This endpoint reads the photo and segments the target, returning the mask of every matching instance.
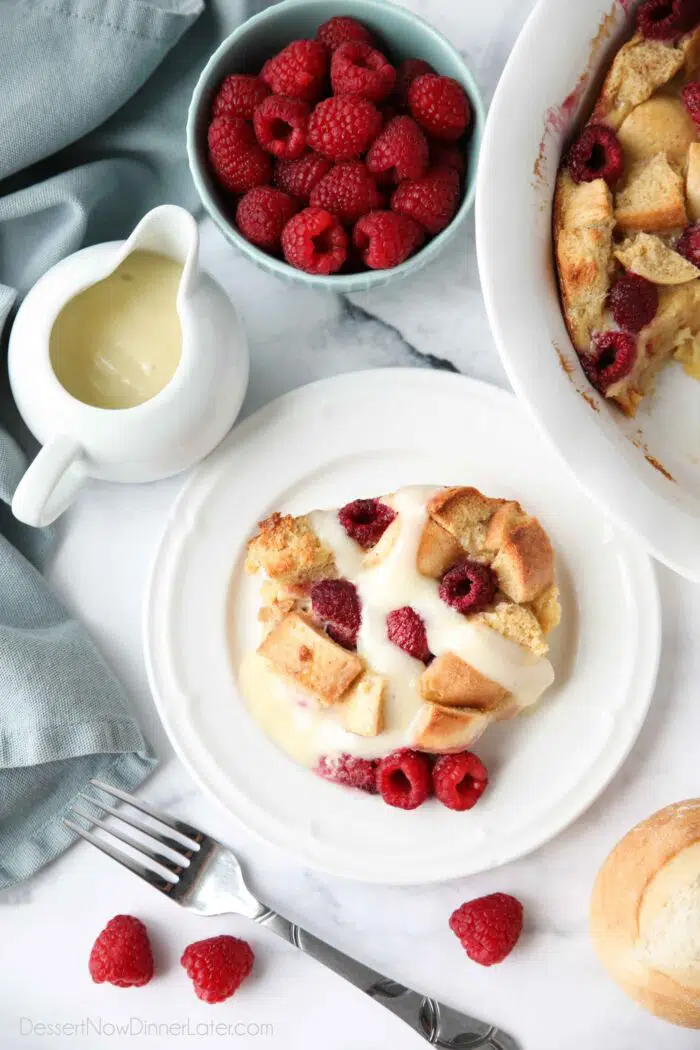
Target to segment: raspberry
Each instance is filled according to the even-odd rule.
[[[626,377],[633,369],[637,356],[636,340],[634,336],[620,331],[611,331],[594,335],[592,343],[592,354],[582,358],[582,366],[592,384],[603,393],[613,384]]]
[[[221,1002],[232,996],[251,971],[255,955],[247,942],[229,935],[220,935],[192,943],[187,946],[181,957],[181,964],[193,982],[195,992],[198,998],[210,1004]]]
[[[365,549],[369,548],[375,545],[388,527],[396,517],[396,512],[390,507],[376,499],[360,499],[352,502],[341,508],[338,514],[339,521],[349,536]]]
[[[303,154],[306,148],[306,132],[310,111],[308,105],[300,99],[288,98],[272,94],[256,108],[253,120],[255,132],[259,143],[268,152],[280,159],[290,160],[298,158]]]
[[[402,750],[389,755],[378,761],[376,781],[378,790],[386,804],[400,809],[411,810],[417,808],[430,796],[431,787],[430,762],[425,754],[410,750]]]
[[[700,82],[694,81],[684,86],[680,93],[681,99],[687,111],[694,123],[697,129],[700,129]]]
[[[649,39],[668,41],[673,41],[693,27],[699,16],[698,7],[696,0],[646,0],[637,10],[637,28],[641,35]]]
[[[410,656],[427,664],[434,658],[429,649],[425,624],[421,616],[412,608],[407,606],[389,612],[386,618],[387,638]]]
[[[460,181],[457,172],[450,168],[430,169],[427,174],[416,180],[406,180],[398,186],[391,198],[391,209],[416,221],[431,234],[436,234],[446,228],[456,213],[460,202]]]
[[[406,179],[418,179],[426,173],[429,165],[429,149],[427,139],[418,124],[409,116],[397,116],[389,121],[372,144],[366,158],[367,167],[373,175],[388,175],[397,183]]]
[[[325,99],[316,106],[311,115],[308,128],[308,142],[311,148],[322,155],[335,160],[346,160],[358,157],[366,151],[381,129],[382,123],[381,115],[374,105],[366,99],[344,96]]]
[[[505,893],[494,893],[462,904],[450,917],[449,925],[460,941],[470,959],[484,966],[489,966],[502,962],[515,946],[522,930],[523,920],[523,907],[517,899]]]
[[[335,756],[322,755],[315,769],[317,774],[326,779],[344,786],[356,788],[370,794],[377,794],[376,775],[376,761],[360,758],[347,754],[342,754]]]
[[[353,231],[353,246],[358,249],[365,265],[371,269],[389,269],[402,263],[421,246],[425,238],[425,232],[421,226],[412,219],[391,211],[372,211],[357,222]]]
[[[577,183],[595,180],[602,177],[610,186],[622,176],[624,164],[623,152],[615,132],[607,126],[598,124],[589,124],[584,129],[577,141],[570,148],[567,162],[572,179]]]
[[[453,168],[462,178],[466,173],[466,160],[464,149],[457,145],[434,141],[429,144],[430,156],[430,162],[433,168],[439,168],[444,167]]]
[[[694,265],[700,267],[700,221],[690,225],[684,230],[675,245],[675,250]]]
[[[352,41],[365,43],[371,45],[375,42],[369,29],[351,17],[343,16],[334,16],[319,27],[316,34],[316,39],[328,49],[328,51],[333,52],[344,43]]]
[[[220,86],[214,101],[212,113],[214,117],[222,115],[252,120],[255,108],[270,94],[270,89],[259,77],[247,74],[234,74],[225,78]]]
[[[325,48],[316,40],[296,40],[287,45],[283,50],[266,62],[260,74],[261,79],[270,87],[273,93],[303,100],[310,103],[315,101],[322,94],[327,72],[327,58]]]
[[[347,256],[348,236],[339,221],[325,209],[310,207],[301,211],[289,221],[283,231],[281,240],[284,257],[289,264],[306,272],[319,275],[331,275],[341,268]]]
[[[650,281],[634,273],[626,273],[613,285],[609,297],[609,304],[614,320],[619,327],[634,332],[638,332],[653,320],[658,308],[659,298],[657,286]]]
[[[347,579],[326,579],[314,583],[311,589],[312,610],[315,617],[322,622],[330,637],[345,648],[352,650],[356,649],[357,636],[361,622],[361,612],[358,594],[355,585]]]
[[[107,982],[120,987],[142,986],[149,982],[154,972],[153,957],[146,927],[139,919],[129,915],[117,915],[109,921],[94,943],[89,960],[89,971],[93,981],[99,983]]]
[[[274,178],[275,185],[304,203],[308,204],[311,191],[323,177],[332,167],[332,161],[312,153],[309,153],[293,161],[279,161],[275,169]]]
[[[249,123],[238,117],[216,116],[208,129],[209,159],[218,181],[227,189],[235,193],[244,193],[255,186],[265,184],[270,181],[272,170],[270,158],[257,142],[253,129]]]
[[[470,121],[470,105],[464,89],[456,80],[433,73],[426,73],[413,80],[408,91],[409,108],[413,116],[424,129],[435,138],[446,141],[456,141],[465,133]]]
[[[383,199],[374,180],[362,161],[348,161],[337,164],[325,175],[311,192],[310,201],[312,205],[324,208],[336,215],[344,224],[350,225],[367,212],[382,206]]]
[[[490,566],[467,558],[456,563],[443,577],[439,590],[440,598],[463,615],[475,613],[487,607],[494,599],[497,589],[497,578]]]
[[[435,73],[434,69],[424,60],[416,58],[410,58],[403,61],[397,68],[397,77],[393,97],[399,107],[408,108],[408,94],[411,84],[420,76],[429,73]]]
[[[252,189],[239,202],[236,212],[236,224],[240,232],[248,241],[270,252],[277,252],[280,248],[280,241],[282,230],[291,217],[297,212],[299,206],[291,196],[280,190],[267,186],[260,186]]]
[[[364,97],[376,103],[383,101],[393,90],[396,78],[396,71],[384,55],[369,44],[351,41],[340,45],[333,53],[330,72],[332,88],[335,95],[350,95]]]
[[[471,752],[465,751],[461,753],[441,755],[433,766],[432,779],[434,792],[439,801],[448,808],[459,811],[471,809],[479,800],[488,783],[488,773],[482,762]]]

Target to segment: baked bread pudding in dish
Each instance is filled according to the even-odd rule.
[[[297,760],[323,773],[351,759],[373,761],[406,749],[433,754],[460,752],[472,746],[491,723],[512,717],[536,702],[554,679],[546,638],[560,618],[553,548],[543,527],[516,502],[486,497],[474,488],[409,487],[379,498],[357,500],[337,510],[319,510],[297,517],[277,513],[265,520],[248,546],[247,572],[264,572],[259,615],[263,636],[260,646],[244,659],[238,683],[253,714],[273,739]]]
[[[617,51],[588,122],[567,153],[557,177],[553,217],[555,249],[563,310],[571,339],[592,384],[632,417],[661,365],[672,357],[681,362],[689,374],[700,379],[700,60],[700,4],[695,0],[646,0],[636,9],[636,34]]]

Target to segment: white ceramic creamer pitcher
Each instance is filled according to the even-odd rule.
[[[121,482],[144,482],[163,478],[195,464],[217,445],[236,420],[247,386],[249,361],[245,336],[233,305],[219,285],[198,267],[198,230],[194,218],[180,206],[163,205],[146,214],[126,242],[111,242],[88,247],[62,260],[40,279],[21,304],[11,332],[8,355],[9,376],[14,399],[25,422],[43,447],[26,472],[15,493],[12,508],[17,519],[35,526],[50,524],[68,507],[88,477]],[[170,376],[160,389],[132,407],[99,407],[74,395],[60,379],[51,348],[53,331],[61,312],[82,293],[103,281],[101,296],[107,288],[107,309],[114,297],[107,279],[123,264],[128,271],[130,257],[143,259],[147,252],[178,264],[179,285],[172,287],[180,334],[179,359],[173,362]],[[134,280],[128,272],[123,280]]]

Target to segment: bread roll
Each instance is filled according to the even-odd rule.
[[[634,999],[658,1017],[684,1027],[700,1029],[700,799],[693,799],[668,806],[632,829],[617,845],[604,864],[596,880],[591,901],[591,933],[596,950],[613,979]]]

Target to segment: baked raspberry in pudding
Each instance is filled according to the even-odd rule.
[[[571,339],[592,384],[632,417],[663,363],[675,357],[690,375],[700,379],[700,5],[692,0],[644,0],[636,6],[635,34],[617,51],[590,117],[566,152],[557,179],[554,207],[554,239],[563,311]]]
[[[247,572],[263,574],[259,618],[263,636],[256,650],[248,654],[238,672],[239,685],[252,714],[280,747],[328,780],[381,795],[388,804],[411,810],[433,795],[450,809],[466,810],[476,803],[489,778],[476,756],[466,752],[492,723],[512,717],[535,702],[554,680],[546,638],[560,618],[553,549],[544,528],[516,502],[487,497],[474,488],[413,488],[385,496],[357,499],[336,510],[316,510],[298,517],[276,513],[263,522],[248,545]],[[609,362],[600,351],[599,372],[623,367],[613,353]],[[425,756],[445,754],[454,760],[432,766]]]

